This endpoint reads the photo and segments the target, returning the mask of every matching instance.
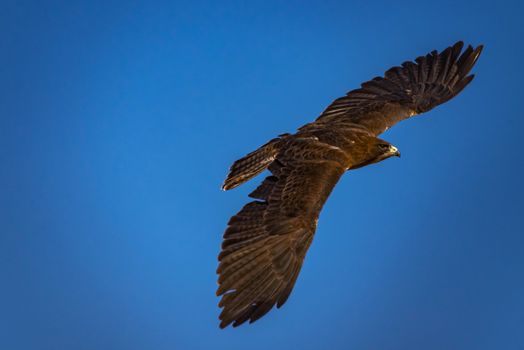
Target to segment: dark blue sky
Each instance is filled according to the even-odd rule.
[[[0,16],[0,280],[0,349],[322,349],[522,349],[524,345],[524,319],[523,140],[523,6],[521,1],[376,1],[198,2],[154,1],[2,1]],[[215,268],[221,237],[228,218],[242,206],[259,180],[227,193],[218,190],[231,162],[270,139],[314,119],[332,100],[390,67],[434,49],[442,49],[460,39],[486,48],[475,69],[478,77],[459,97],[423,116],[400,124],[382,136],[402,150],[402,157],[346,174],[323,209],[316,236],[295,289],[285,306],[252,325],[219,331]]]

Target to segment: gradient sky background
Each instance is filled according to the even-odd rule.
[[[411,1],[225,2],[127,1],[2,1],[0,16],[0,281],[0,349],[322,349],[524,349],[523,128],[523,26],[521,19],[524,8],[521,1]],[[477,78],[459,97],[423,116],[400,124],[382,136],[400,148],[403,156],[345,175],[323,210],[316,236],[295,289],[286,305],[254,324],[238,328],[218,329],[216,287],[216,258],[226,222],[246,201],[259,180],[227,193],[218,190],[231,162],[270,139],[314,119],[333,99],[393,66],[434,49],[440,50],[460,39],[487,46],[476,67]]]

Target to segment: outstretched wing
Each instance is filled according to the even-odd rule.
[[[217,271],[219,275],[217,295],[222,296],[219,306],[224,308],[219,316],[222,328],[232,323],[235,327],[249,320],[253,322],[267,313],[276,304],[278,308],[285,303],[295,283],[307,251],[313,239],[319,214],[324,203],[345,170],[342,165],[343,161],[336,161],[346,156],[331,148],[326,148],[323,153],[320,146],[311,147],[308,140],[302,140],[303,145],[291,146],[288,152],[295,155],[287,157],[283,154],[270,165],[269,170],[273,173],[249,196],[258,199],[243,206],[241,211],[231,218],[225,233]],[[300,148],[298,156],[293,148]]]
[[[398,122],[411,116],[428,111],[452,98],[462,91],[472,80],[475,75],[468,75],[478,58],[482,50],[482,45],[474,49],[470,45],[461,53],[463,46],[463,42],[458,42],[440,53],[434,51],[424,56],[419,57],[413,62],[409,61],[386,71],[384,77],[378,77],[362,84],[360,88],[349,92],[344,96],[337,99],[317,118],[317,122],[327,123],[350,122],[361,124],[377,136]]]

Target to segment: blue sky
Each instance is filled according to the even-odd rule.
[[[436,2],[376,1],[261,2],[93,1],[3,1],[0,13],[0,186],[0,348],[5,349],[357,349],[522,349],[524,345],[524,266],[522,116],[523,87],[522,3],[517,1]],[[400,124],[382,136],[402,150],[402,157],[346,174],[323,209],[316,236],[294,291],[286,305],[252,325],[219,330],[215,272],[221,237],[227,221],[248,199],[247,195],[260,179],[227,193],[218,190],[231,162],[275,136],[312,120],[335,98],[393,66],[434,49],[442,49],[458,40],[486,47],[475,69],[477,78],[460,96],[426,115]]]

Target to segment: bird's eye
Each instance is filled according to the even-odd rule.
[[[390,147],[390,145],[388,144],[379,144],[379,147],[382,149],[389,149]]]

